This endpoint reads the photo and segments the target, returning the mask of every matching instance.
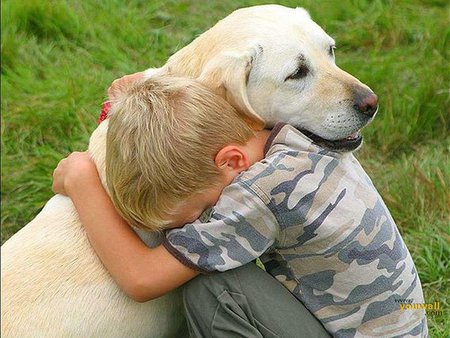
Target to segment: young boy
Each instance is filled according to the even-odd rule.
[[[265,131],[252,135],[228,104],[192,80],[160,78],[138,83],[113,106],[108,143],[107,171],[111,196],[124,218],[133,225],[155,229],[184,227],[167,231],[163,245],[153,249],[145,246],[117,213],[101,185],[93,163],[86,154],[74,154],[60,164],[54,174],[54,190],[72,197],[93,247],[120,287],[135,300],[144,301],[157,297],[202,273],[231,270],[233,276],[222,274],[201,277],[204,281],[187,288],[186,305],[191,334],[198,336],[228,336],[232,332],[241,336],[324,336],[319,327],[301,333],[292,300],[261,287],[261,300],[273,300],[273,313],[258,309],[259,302],[255,301],[248,284],[258,284],[262,271],[253,275],[243,270],[256,258],[261,257],[268,271],[296,297],[298,308],[304,304],[332,335],[340,337],[369,336],[427,336],[426,318],[423,310],[401,311],[398,301],[409,298],[414,303],[424,303],[420,282],[411,257],[385,205],[368,177],[351,153],[336,153],[319,147],[293,127],[278,123],[271,132]],[[281,318],[271,327],[260,321],[283,310],[286,320],[280,325]],[[242,129],[242,137],[226,141],[221,136]],[[119,245],[112,248],[106,237],[120,238]],[[199,221],[193,221],[206,209],[215,204],[214,208]],[[285,303],[276,302],[279,295]]]

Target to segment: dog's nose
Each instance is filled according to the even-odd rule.
[[[378,106],[378,99],[377,95],[370,91],[369,92],[365,92],[360,94],[356,94],[355,97],[355,104],[354,106],[357,111],[366,115],[370,117],[373,117],[377,110]]]

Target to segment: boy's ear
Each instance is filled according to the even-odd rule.
[[[235,171],[239,173],[248,169],[250,165],[249,158],[247,152],[241,148],[233,145],[229,145],[221,149],[217,154],[215,158],[215,163],[218,168],[222,170],[228,170]]]

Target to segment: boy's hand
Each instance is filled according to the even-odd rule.
[[[53,180],[52,189],[55,193],[69,196],[74,189],[82,189],[87,186],[98,183],[100,181],[95,164],[87,152],[74,152],[66,158],[60,161],[53,173]]]
[[[110,87],[108,89],[108,95],[110,100],[114,100],[131,85],[135,81],[140,79],[144,76],[144,72],[137,72],[137,73],[126,75],[118,79],[114,80]]]

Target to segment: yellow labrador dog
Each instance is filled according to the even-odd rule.
[[[166,73],[198,79],[222,95],[241,112],[255,128],[269,127],[279,120],[295,125],[315,140],[335,149],[354,150],[361,144],[360,129],[372,119],[377,109],[377,98],[369,88],[335,65],[334,54],[335,42],[315,23],[304,9],[293,9],[275,5],[265,5],[237,10],[171,57],[163,67],[146,71],[147,76]],[[71,200],[58,194],[51,199],[37,217],[6,242],[1,248],[2,262],[1,278],[2,288],[1,311],[2,326],[1,337],[173,337],[186,335],[179,290],[147,303],[137,303],[127,298],[114,283],[90,246]],[[94,132],[90,140],[89,149],[104,182],[105,137],[108,123],[106,119]],[[148,245],[156,245],[162,240],[153,234],[138,233]],[[117,245],[115,238],[111,238],[111,246]]]

